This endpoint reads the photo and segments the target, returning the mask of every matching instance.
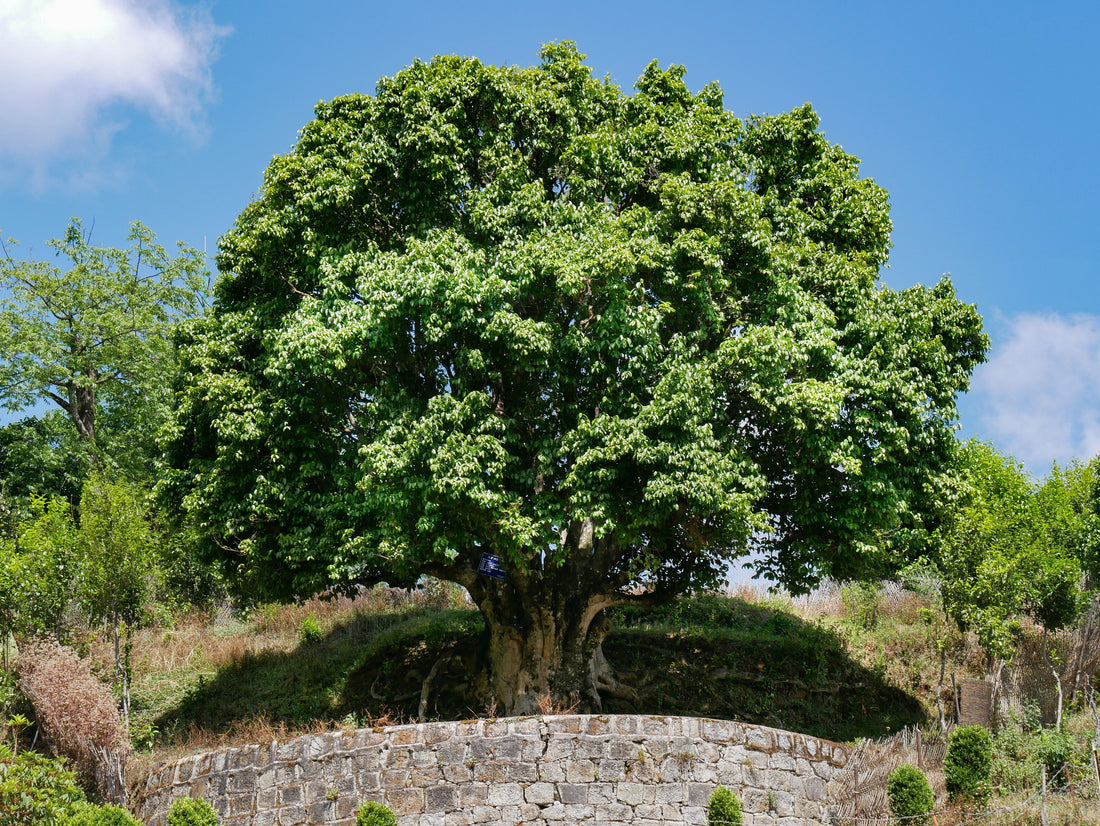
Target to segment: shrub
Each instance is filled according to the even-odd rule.
[[[384,805],[373,801],[367,801],[360,805],[356,814],[356,826],[397,826],[397,820],[391,809]]]
[[[0,826],[51,826],[56,823],[65,823],[73,812],[86,799],[73,773],[64,767],[63,761],[48,758],[35,752],[24,752],[16,756],[7,745],[0,743]]]
[[[142,826],[142,824],[127,811],[115,805],[97,806],[89,804],[83,804],[69,820],[65,821],[65,826]]]
[[[129,749],[129,738],[124,729],[113,694],[92,672],[89,662],[78,657],[75,652],[52,641],[42,641],[26,646],[22,651],[16,665],[22,690],[31,703],[47,740],[57,752],[70,760],[74,771],[88,790],[95,790],[104,800],[119,799],[123,765]]]
[[[952,731],[948,739],[948,747],[943,766],[947,790],[953,797],[972,800],[983,805],[990,793],[990,781],[992,765],[992,738],[988,731],[980,726],[961,726]]]
[[[887,783],[887,790],[892,816],[901,819],[906,826],[926,826],[931,823],[931,814],[934,804],[934,796],[926,777],[921,770],[909,764],[901,764],[890,774]]]
[[[167,826],[218,826],[217,814],[206,800],[183,797],[175,800],[170,808],[167,818]]]
[[[1037,750],[1037,755],[1040,765],[1045,766],[1048,780],[1051,786],[1055,788],[1064,788],[1068,785],[1070,772],[1074,763],[1074,742],[1072,736],[1066,732],[1054,731],[1044,731],[1040,737]]]
[[[715,788],[710,797],[707,809],[707,821],[710,826],[729,825],[740,826],[742,822],[742,811],[740,802],[737,796],[727,788],[720,785]]]
[[[299,639],[302,644],[309,644],[319,642],[323,635],[322,629],[316,617],[312,613],[303,618],[299,626]]]

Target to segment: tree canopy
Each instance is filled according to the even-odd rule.
[[[971,440],[963,445],[960,453],[964,494],[949,523],[944,526],[940,543],[944,606],[962,629],[973,630],[989,654],[1008,659],[1014,650],[1020,617],[1028,616],[1047,630],[1061,629],[1075,620],[1085,602],[1083,573],[1095,581],[1097,536],[1097,482],[1094,465],[1054,466],[1046,479],[1039,484],[1018,462],[997,452],[990,444]]]
[[[131,224],[128,250],[93,246],[79,219],[73,219],[63,237],[48,242],[58,257],[69,259],[67,268],[32,259],[18,260],[13,257],[14,242],[3,243],[0,261],[0,401],[7,410],[15,413],[45,400],[63,410],[93,457],[102,460],[105,446],[97,425],[104,415],[115,418],[114,432],[125,431],[128,439],[115,444],[118,454],[132,454],[135,441],[149,440],[166,393],[171,355],[170,332],[178,321],[199,311],[207,293],[205,262],[199,252],[180,244],[178,256],[172,258],[140,221]]]
[[[595,77],[569,43],[544,47],[539,66],[489,67],[472,58],[440,57],[381,80],[373,95],[347,95],[319,105],[292,152],[271,162],[260,194],[219,242],[221,275],[212,313],[181,340],[183,369],[165,493],[242,585],[255,593],[302,595],[347,583],[411,583],[423,572],[464,584],[486,619],[488,664],[482,690],[509,711],[528,710],[539,693],[598,707],[606,607],[658,599],[721,581],[730,565],[755,549],[758,570],[797,591],[822,577],[863,578],[886,572],[899,560],[895,537],[931,526],[954,447],[955,400],[987,348],[978,313],[958,300],[949,281],[895,292],[877,282],[892,231],[886,191],[858,174],[858,160],[824,138],[809,104],[783,115],[737,118],[714,82],[691,94],[681,66],[647,66],[631,95]],[[498,558],[503,578],[477,573],[485,553]]]

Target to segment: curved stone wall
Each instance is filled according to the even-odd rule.
[[[323,733],[259,746],[226,749],[195,755],[164,766],[150,774],[136,799],[136,812],[150,826],[164,826],[170,802],[180,796],[204,797],[218,811],[222,826],[354,825],[354,811],[362,800],[377,800],[393,808],[401,826],[471,826],[475,824],[615,825],[706,824],[705,807],[715,785],[722,784],[740,794],[747,825],[823,826],[830,822],[836,784],[850,753],[846,746],[781,730],[711,719],[640,716],[569,715],[422,724]]]

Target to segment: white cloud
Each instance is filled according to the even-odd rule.
[[[1024,314],[1009,320],[1009,333],[1003,344],[994,346],[989,362],[975,372],[973,387],[984,409],[982,434],[1036,470],[1045,471],[1053,460],[1063,464],[1072,459],[1087,460],[1100,453],[1100,317],[1091,315]]]
[[[121,125],[111,119],[110,108],[121,104],[147,111],[163,123],[195,133],[199,125],[198,115],[211,90],[210,66],[214,58],[216,41],[229,30],[215,26],[206,12],[184,9],[165,0],[0,0],[0,154],[36,165],[56,156],[99,154]]]

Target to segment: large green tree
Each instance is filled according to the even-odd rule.
[[[63,237],[47,242],[66,266],[58,266],[48,260],[16,259],[14,242],[3,243],[0,263],[0,403],[12,413],[45,401],[65,412],[95,462],[117,454],[120,460],[132,456],[136,445],[148,443],[163,413],[173,361],[169,335],[177,322],[200,311],[207,293],[206,265],[200,252],[182,245],[174,257],[156,242],[153,232],[137,221],[130,226],[128,250],[94,246],[80,221],[74,218]],[[113,421],[114,444],[106,445],[99,424],[105,418]]]
[[[957,300],[950,282],[896,292],[876,283],[889,248],[888,194],[858,172],[858,160],[824,138],[809,105],[779,116],[739,119],[726,109],[716,83],[691,94],[679,66],[645,68],[632,95],[594,77],[570,43],[544,47],[541,65],[523,69],[443,56],[380,81],[374,95],[352,95],[321,104],[291,153],[272,161],[261,193],[222,240],[214,311],[182,341],[184,368],[166,492],[245,588],[291,597],[346,583],[413,582],[423,572],[464,585],[486,620],[487,657],[481,689],[512,713],[530,710],[539,695],[598,708],[608,607],[649,602],[722,580],[729,565],[756,549],[758,569],[797,590],[822,576],[865,577],[889,570],[900,555],[893,538],[927,527],[954,444],[955,400],[987,348],[977,312]],[[485,553],[500,558],[503,579],[478,572]]]

